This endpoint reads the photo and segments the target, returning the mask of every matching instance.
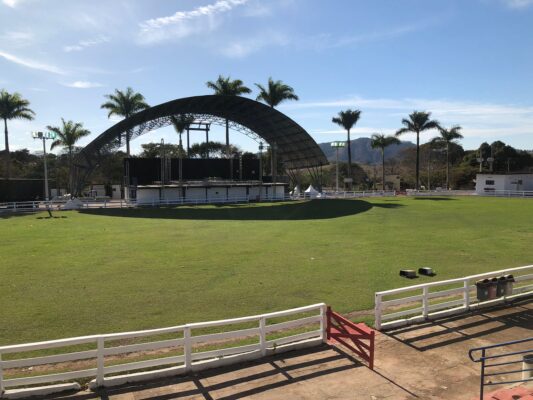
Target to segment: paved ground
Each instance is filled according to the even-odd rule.
[[[244,398],[261,399],[392,399],[396,400],[417,399],[474,399],[479,391],[479,364],[471,362],[466,354],[470,348],[533,336],[533,299],[505,308],[501,308],[404,328],[377,335],[376,370],[371,371],[342,349],[335,346],[325,346],[311,350],[294,352],[243,365],[202,372],[192,377],[183,377],[136,386],[118,388],[97,394],[86,392],[62,398],[131,400],[144,399],[240,399]]]

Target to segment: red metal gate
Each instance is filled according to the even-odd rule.
[[[341,315],[331,310],[331,307],[327,307],[327,338],[329,342],[333,341],[338,342],[352,351],[361,358],[368,362],[370,370],[374,368],[374,355],[375,331],[371,329],[364,323],[355,323],[347,319]]]

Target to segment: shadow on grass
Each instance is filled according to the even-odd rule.
[[[417,200],[421,200],[438,201],[445,201],[452,200],[456,200],[458,199],[447,197],[431,197],[427,196],[429,197],[415,197],[412,199]]]
[[[401,205],[385,203],[371,203],[359,200],[350,200],[333,199],[325,201],[321,200],[276,203],[272,204],[251,204],[208,206],[185,206],[156,208],[118,209],[109,208],[105,209],[88,209],[80,210],[79,213],[106,216],[140,218],[169,219],[212,220],[305,220],[328,219],[354,215],[365,212],[374,207],[390,209],[401,207]]]

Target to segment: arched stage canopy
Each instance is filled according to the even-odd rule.
[[[224,125],[227,118],[230,122],[230,127],[248,136],[257,141],[263,140],[270,145],[276,145],[276,156],[283,162],[286,169],[311,168],[328,164],[326,157],[315,141],[304,129],[291,119],[279,111],[264,104],[244,97],[236,96],[205,95],[178,99],[161,104],[139,112],[128,118],[119,122],[101,134],[80,151],[75,160],[74,187],[78,195],[81,191],[85,181],[93,170],[98,166],[101,155],[119,147],[118,137],[124,137],[128,131],[131,139],[158,128],[171,125],[170,117],[182,114],[192,114],[195,118],[195,122],[206,122],[218,125]]]

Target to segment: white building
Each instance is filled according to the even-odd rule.
[[[196,183],[189,182],[181,185],[177,184],[173,185],[141,185],[136,187],[136,196],[137,204],[144,205],[156,204],[175,203],[183,202],[188,203],[194,202],[203,203],[232,202],[272,200],[284,200],[287,193],[287,184],[283,183],[236,183],[238,182],[226,183],[222,182]]]
[[[477,174],[476,179],[476,194],[496,194],[503,191],[513,192],[524,191],[533,191],[533,174]]]

